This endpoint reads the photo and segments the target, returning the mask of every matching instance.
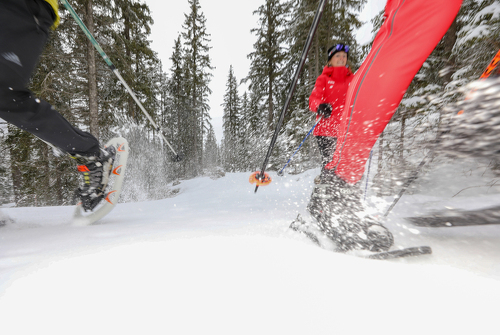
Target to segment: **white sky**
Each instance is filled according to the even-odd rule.
[[[206,19],[206,27],[211,39],[210,45],[212,49],[210,53],[211,61],[213,68],[213,76],[210,86],[212,93],[210,100],[212,123],[215,129],[217,140],[220,141],[222,137],[222,117],[223,113],[221,105],[223,100],[230,65],[233,65],[234,72],[238,82],[248,74],[250,62],[247,58],[248,54],[252,52],[256,37],[249,31],[257,27],[258,17],[251,14],[261,6],[266,0],[247,1],[243,0],[200,0],[200,5]],[[189,5],[187,0],[172,1],[160,0],[143,0],[149,7],[155,23],[152,27],[152,33],[150,37],[152,41],[152,49],[157,52],[163,64],[163,70],[169,74],[171,65],[170,58],[173,51],[174,43],[181,31],[185,18],[184,14],[189,13]],[[367,22],[385,6],[385,0],[369,0],[362,13],[361,20]],[[365,43],[371,39],[371,25],[367,24],[358,34],[359,41]],[[241,95],[244,90],[240,88]]]

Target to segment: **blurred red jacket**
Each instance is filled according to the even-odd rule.
[[[370,52],[354,76],[349,86],[338,132],[337,146],[332,161],[325,166],[326,169],[334,169],[336,175],[352,184],[359,182],[363,175],[368,157],[376,141],[391,119],[413,78],[451,25],[461,6],[462,0],[388,0],[385,10],[385,20],[377,34]]]
[[[316,112],[319,105],[323,103],[329,103],[332,107],[332,111],[331,116],[327,119],[322,119],[316,127],[313,133],[316,136],[320,136],[337,137],[340,120],[345,103],[348,88],[353,76],[352,72],[347,67],[330,67],[326,66],[323,70],[322,74],[317,78],[315,86],[309,98],[309,107],[312,112]],[[315,118],[318,119],[319,115]]]

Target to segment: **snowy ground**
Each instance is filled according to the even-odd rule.
[[[229,174],[220,179],[200,178],[181,182],[177,197],[159,201],[122,204],[96,225],[85,227],[71,226],[72,207],[4,209],[17,223],[0,228],[0,334],[263,334],[499,334],[500,328],[497,321],[500,297],[500,225],[462,228],[415,228],[404,222],[402,217],[444,206],[476,208],[500,203],[499,194],[464,196],[449,199],[440,194],[405,196],[390,216],[387,225],[395,234],[396,247],[431,245],[434,251],[433,255],[389,261],[369,260],[330,252],[319,248],[286,228],[299,212],[304,214],[316,169],[299,175],[275,176],[272,185],[260,188],[256,195],[248,181],[249,174]],[[369,202],[383,212],[389,203],[371,197]]]

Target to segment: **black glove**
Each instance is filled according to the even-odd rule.
[[[317,111],[318,115],[322,116],[324,119],[328,119],[331,115],[332,111],[332,107],[330,104],[326,103],[323,103],[319,105]]]

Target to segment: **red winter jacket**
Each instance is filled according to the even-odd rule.
[[[329,103],[332,107],[332,111],[331,116],[327,119],[322,119],[315,129],[313,134],[316,136],[320,136],[337,137],[338,128],[345,102],[347,90],[353,77],[352,71],[345,67],[330,67],[326,66],[323,70],[322,74],[317,78],[315,86],[309,98],[309,107],[312,112],[316,112],[319,105],[323,103]]]

